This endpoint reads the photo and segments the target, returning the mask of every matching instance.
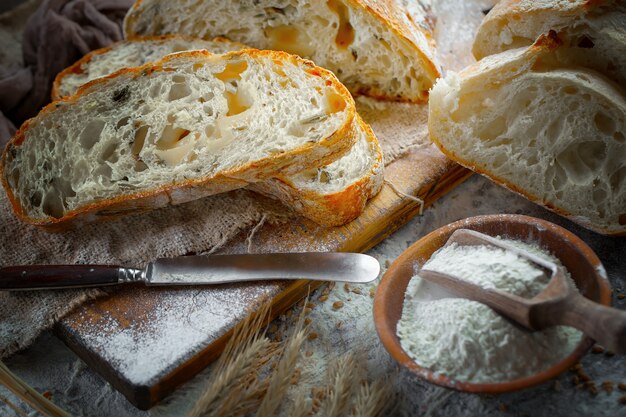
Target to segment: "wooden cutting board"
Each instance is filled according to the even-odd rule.
[[[162,288],[126,287],[110,296],[84,304],[58,324],[56,329],[63,340],[89,365],[100,373],[133,404],[141,409],[148,409],[217,358],[229,337],[233,326],[247,316],[264,300],[272,298],[272,318],[277,316],[321,283],[305,281],[296,281],[289,283],[240,284],[208,288],[188,287],[178,289]],[[369,204],[365,213],[349,225],[337,228],[324,228],[303,220],[279,228],[271,226],[264,227],[255,234],[253,252],[278,251],[343,251],[362,252],[376,245],[417,213],[421,206],[413,199],[400,197],[386,185],[381,193]],[[403,192],[419,196],[429,204],[469,176],[468,171],[448,161],[433,147],[410,154],[390,165],[386,174]],[[247,244],[244,235],[228,248],[233,252],[245,252]]]
[[[123,288],[112,295],[86,303],[56,325],[57,333],[86,363],[98,372],[140,409],[148,409],[195,375],[218,357],[236,324],[252,313],[259,304],[268,299],[272,300],[272,317],[276,317],[320,284],[307,281],[252,283],[204,288],[194,287],[172,288],[145,288],[141,286]],[[280,227],[267,225],[255,232],[251,241],[243,234],[228,246],[224,252],[315,251],[341,251],[364,252],[379,243],[420,211],[420,203],[405,195],[416,196],[424,201],[426,207],[467,178],[471,173],[446,159],[433,145],[415,148],[386,167],[385,178],[395,186],[386,184],[380,194],[370,201],[364,213],[352,223],[339,228],[324,228],[304,219]],[[469,46],[475,30],[483,15],[483,10],[490,2],[466,2],[462,0],[446,0],[440,7],[437,38],[441,60],[447,69],[459,69],[472,61]]]

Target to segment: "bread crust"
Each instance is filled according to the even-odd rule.
[[[130,42],[164,42],[175,39],[179,39],[185,42],[193,42],[201,39],[190,36],[178,34],[166,34],[168,35],[150,36],[132,36],[125,40],[119,41],[108,46],[90,52],[74,63],[59,73],[55,78],[52,86],[51,97],[52,101],[59,100],[63,97],[60,91],[61,85],[65,77],[71,74],[84,74],[83,67],[91,61],[95,56],[107,53],[120,45]],[[249,46],[220,37],[216,37],[210,41],[231,44],[240,47],[240,49],[248,49]]]
[[[288,177],[280,176],[260,183],[252,184],[249,189],[274,198],[278,197],[284,204],[295,209],[298,213],[323,226],[329,227],[343,225],[357,218],[364,210],[368,200],[374,197],[382,188],[384,177],[383,155],[377,139],[370,127],[357,115],[356,122],[366,134],[368,143],[376,149],[376,157],[368,173],[357,180],[344,189],[334,193],[322,194],[311,190],[301,189]]]
[[[621,1],[611,0],[576,0],[569,2],[552,2],[528,0],[500,0],[484,18],[477,32],[472,49],[474,57],[479,60],[497,51],[493,51],[483,48],[484,43],[483,39],[500,33],[502,27],[507,26],[508,21],[533,20],[539,20],[539,15],[551,13],[552,17],[546,16],[545,20],[551,22],[546,30],[551,29],[560,30],[555,25],[561,26],[574,24],[579,19],[596,9],[617,5]]]
[[[611,236],[626,236],[626,231],[614,231],[607,229],[598,227],[589,221],[584,217],[578,216],[541,198],[495,175],[489,171],[476,166],[475,164],[460,157],[451,151],[447,150],[436,135],[431,133],[430,138],[433,142],[441,151],[445,156],[457,163],[489,179],[499,185],[541,206],[586,228],[601,234]]]
[[[544,199],[528,190],[522,188],[496,175],[492,172],[458,155],[443,144],[441,138],[437,136],[434,118],[429,115],[429,135],[431,140],[441,151],[445,155],[452,160],[469,169],[488,178],[494,182],[528,199],[533,202],[546,208],[586,228],[601,234],[615,236],[626,236],[626,227],[618,231],[598,226],[585,217],[577,215]],[[543,55],[555,50],[560,46],[561,42],[555,32],[551,31],[549,34],[541,36],[535,43],[525,50],[508,51],[504,53],[490,56],[460,72],[460,77],[471,77],[493,67],[490,62],[501,62],[516,54],[515,62],[518,69],[517,73],[521,72],[530,67],[539,64]]]
[[[102,220],[121,215],[146,211],[169,205],[182,203],[206,196],[243,187],[253,182],[261,181],[279,174],[290,174],[306,169],[326,165],[339,158],[353,146],[357,139],[353,122],[356,114],[354,101],[345,86],[339,82],[332,72],[316,66],[310,61],[279,51],[262,51],[251,49],[244,51],[236,51],[221,55],[213,55],[206,51],[189,51],[167,56],[160,61],[133,68],[125,68],[105,77],[93,80],[80,87],[76,94],[51,103],[42,109],[38,116],[25,121],[5,148],[0,163],[0,178],[16,215],[23,222],[55,231],[76,227],[89,222]],[[227,60],[243,55],[264,57],[291,62],[310,74],[324,79],[327,85],[332,85],[345,102],[347,112],[344,124],[330,136],[315,144],[308,143],[283,154],[277,154],[218,173],[210,177],[194,179],[91,203],[66,213],[60,218],[32,218],[27,215],[9,184],[6,175],[5,169],[7,157],[14,147],[20,146],[25,141],[25,134],[33,123],[37,123],[40,115],[54,111],[57,107],[72,104],[91,90],[107,85],[109,80],[126,74],[136,77],[159,71],[168,71],[167,65],[171,60],[197,57],[206,59]]]
[[[402,10],[399,6],[396,0],[346,0],[355,7],[362,8],[366,10],[382,23],[387,26],[399,37],[409,44],[414,51],[421,57],[423,67],[429,76],[433,85],[435,80],[441,76],[441,72],[436,63],[434,49],[435,51],[435,42],[430,28],[413,21],[413,19],[408,12]],[[378,99],[387,99],[391,98],[396,101],[411,102],[428,102],[428,97],[427,92],[418,99],[414,100],[401,97],[391,97],[387,96],[379,89],[371,87],[368,90],[356,92]],[[418,32],[422,34],[426,39],[426,43],[421,42]],[[412,26],[408,24],[407,20],[411,22]],[[428,20],[426,15],[424,20]]]
[[[435,42],[432,35],[432,29],[426,22],[435,19],[427,13],[424,18],[424,25],[414,21],[412,17],[398,5],[397,0],[345,0],[355,8],[364,10],[386,26],[420,56],[422,66],[429,77],[432,85],[436,79],[441,76],[441,70],[436,62],[435,51]],[[379,88],[370,86],[353,91],[355,95],[366,95],[374,98],[404,102],[412,102],[423,103],[428,101],[428,92],[421,93],[417,99],[411,99],[407,97],[390,96]],[[127,36],[136,36],[131,29],[138,18],[138,10],[144,0],[136,0],[129,10],[124,20],[124,31]],[[424,36],[425,42],[420,38],[420,34]]]

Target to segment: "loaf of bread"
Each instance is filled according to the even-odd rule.
[[[594,71],[582,68],[573,69],[559,64],[552,56],[558,52],[558,39],[543,35],[534,45],[489,56],[457,74],[451,73],[438,81],[431,92],[429,110],[429,129],[432,141],[450,158],[584,226],[604,234],[626,234],[626,103],[623,92],[613,82]]]
[[[411,0],[411,9],[403,5],[410,0],[332,0],[326,1],[290,0],[279,2],[267,0],[190,0],[173,2],[164,0],[138,0],[126,16],[124,27],[126,36],[178,33],[210,39],[216,36],[222,36],[261,49],[283,50],[313,60],[316,64],[329,69],[355,94],[364,94],[379,98],[414,102],[425,101],[429,90],[439,75],[438,67],[435,63],[433,43],[427,10],[417,1]]]
[[[205,51],[184,52],[168,56],[154,64],[123,70],[109,76],[92,81],[79,89],[77,94],[51,104],[42,110],[39,115],[23,124],[3,153],[0,177],[17,216],[26,222],[57,229],[87,221],[174,204],[241,187],[279,175],[289,175],[311,168],[327,165],[345,154],[357,140],[354,103],[349,93],[333,74],[307,61],[283,52],[247,50],[216,56]]]
[[[166,35],[151,37],[139,37],[118,42],[108,47],[99,49],[89,53],[75,63],[58,74],[54,81],[52,89],[52,100],[57,100],[63,97],[73,95],[79,87],[90,81],[113,73],[123,68],[135,67],[159,60],[166,55],[184,51],[205,49],[213,53],[221,54],[227,52],[245,49],[245,45],[222,38],[217,38],[210,40],[206,40],[180,35]]]
[[[357,143],[340,159],[324,167],[310,169],[291,176],[283,176],[252,184],[247,188],[279,200],[302,215],[323,226],[338,226],[352,221],[362,213],[368,200],[376,195],[383,186],[383,155],[377,139],[369,126],[357,115]]]
[[[473,47],[473,53],[477,59],[507,50],[530,45],[541,35],[554,30],[563,43],[563,47],[558,50],[555,58],[568,65],[581,66],[599,71],[609,77],[622,86],[626,86],[626,0],[572,0],[568,1],[554,0],[502,0],[488,13],[478,30]]]

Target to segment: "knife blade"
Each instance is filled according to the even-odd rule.
[[[357,253],[305,252],[303,253],[286,253],[184,256],[173,258],[162,258],[150,263],[143,269],[130,268],[108,265],[41,265],[15,266],[0,268],[0,290],[5,291],[92,287],[130,283],[142,283],[155,286],[170,285],[209,285],[248,281],[281,279],[294,280],[301,279],[358,283],[370,282],[378,277],[380,266],[377,260],[370,256]]]

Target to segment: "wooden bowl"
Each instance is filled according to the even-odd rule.
[[[416,364],[401,347],[397,332],[397,323],[401,317],[406,287],[414,274],[415,265],[423,265],[437,249],[444,245],[454,230],[461,228],[471,229],[493,236],[497,235],[520,240],[535,242],[555,255],[569,271],[578,288],[586,297],[605,305],[610,305],[611,291],[603,266],[593,251],[578,237],[561,227],[541,219],[520,215],[486,215],[461,220],[440,228],[422,238],[402,253],[389,268],[383,277],[376,293],[373,308],[375,325],[382,343],[395,360],[410,371],[432,383],[466,392],[494,394],[518,390],[542,383],[555,377],[575,364],[590,349],[594,341],[585,335],[571,354],[550,368],[531,376],[504,382],[488,383],[474,383],[457,381],[450,377],[440,374],[435,375],[431,371]]]

